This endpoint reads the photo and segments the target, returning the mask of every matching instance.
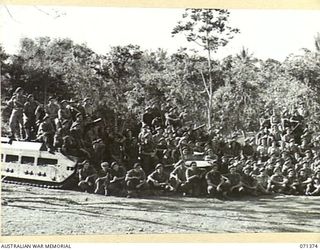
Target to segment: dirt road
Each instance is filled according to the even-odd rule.
[[[55,235],[78,234],[128,234],[151,233],[179,233],[256,232],[320,232],[320,197],[288,196],[265,196],[256,198],[244,197],[231,201],[224,201],[216,199],[202,198],[172,197],[157,197],[145,199],[133,199],[102,196],[71,191],[42,189],[34,187],[8,184],[2,184],[2,235]]]

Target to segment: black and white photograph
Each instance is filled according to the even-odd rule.
[[[63,6],[45,5],[2,5],[0,11],[1,124],[1,236],[125,235],[182,234],[270,233],[320,233],[320,10],[267,9],[168,8]]]

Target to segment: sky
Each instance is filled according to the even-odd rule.
[[[173,28],[181,18],[184,9],[119,8],[97,7],[18,6],[2,5],[0,11],[0,43],[4,46],[6,53],[13,54],[18,51],[20,39],[24,37],[33,38],[41,36],[47,36],[55,38],[70,38],[77,43],[84,43],[96,52],[103,54],[109,51],[110,46],[133,44],[140,45],[141,49],[153,50],[160,48],[166,49],[171,54],[181,47],[201,49],[185,41],[182,36],[172,38],[171,33]],[[230,25],[239,28],[241,32],[225,47],[221,48],[213,57],[220,59],[228,55],[234,55],[240,52],[242,47],[248,48],[249,52],[258,58],[263,59],[271,58],[282,61],[291,53],[297,54],[302,52],[301,48],[314,49],[314,38],[320,30],[320,11],[310,10],[230,10]]]

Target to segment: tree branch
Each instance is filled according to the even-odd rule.
[[[205,78],[202,71],[201,70],[201,74],[205,89],[209,97],[210,97],[210,93],[207,85],[206,82]]]

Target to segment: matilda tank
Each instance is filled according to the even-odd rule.
[[[75,157],[65,155],[60,152],[56,152],[52,153],[48,152],[43,144],[38,142],[11,141],[9,138],[5,138],[1,137],[1,169],[2,181],[10,183],[16,183],[37,186],[48,188],[69,188],[74,183],[77,165],[77,158]]]

